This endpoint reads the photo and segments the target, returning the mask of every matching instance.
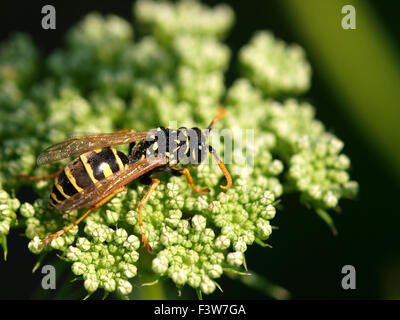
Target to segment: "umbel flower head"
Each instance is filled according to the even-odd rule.
[[[27,248],[42,261],[46,253],[70,264],[71,270],[90,295],[98,290],[127,297],[143,284],[142,275],[151,276],[155,283],[170,279],[180,291],[185,285],[194,288],[198,295],[210,294],[220,287],[217,281],[226,273],[243,273],[247,268],[245,255],[251,245],[267,246],[273,230],[272,221],[276,214],[276,204],[284,192],[299,192],[301,201],[319,212],[337,208],[341,199],[355,197],[358,185],[349,176],[350,159],[342,153],[343,141],[326,132],[322,123],[315,119],[315,109],[310,105],[294,99],[278,102],[272,99],[282,94],[288,96],[306,92],[310,83],[310,67],[301,48],[296,45],[287,45],[267,31],[258,32],[240,51],[238,57],[240,77],[227,89],[225,78],[232,54],[231,49],[223,42],[235,19],[232,9],[225,4],[210,8],[197,1],[160,2],[141,0],[134,5],[135,18],[143,33],[137,42],[131,24],[118,16],[93,13],[88,15],[68,32],[66,46],[55,51],[43,62],[28,35],[17,34],[0,46],[0,119],[9,119],[6,126],[0,126],[0,241],[7,253],[6,237],[11,228],[23,226],[29,243]],[[231,163],[225,164],[233,177],[233,185],[227,192],[219,187],[224,178],[217,165],[210,160],[190,170],[196,184],[211,189],[207,194],[195,193],[183,178],[164,173],[156,174],[161,182],[143,208],[143,229],[154,252],[146,253],[140,240],[138,204],[148,188],[135,181],[106,204],[91,214],[78,226],[43,247],[44,238],[76,220],[81,213],[77,211],[59,212],[48,208],[47,201],[53,181],[43,181],[28,184],[16,178],[19,174],[40,176],[53,173],[64,167],[64,162],[36,168],[36,156],[46,147],[66,139],[66,134],[72,132],[109,132],[129,128],[142,131],[174,122],[176,126],[206,128],[218,105],[228,109],[226,117],[217,124],[215,129],[227,128],[236,143]],[[24,183],[32,187],[38,198],[31,203],[16,193]],[[213,146],[224,159],[233,153],[222,140],[214,139]]]
[[[305,59],[305,54],[302,48],[297,45],[287,45],[282,41],[275,38],[271,32],[262,31],[255,34],[248,44],[240,50],[239,57],[243,73],[248,76],[254,84],[265,93],[271,95],[291,93],[292,94],[301,93],[307,90],[310,85],[310,79],[311,69],[309,64]]]
[[[4,258],[8,257],[7,256],[7,246],[6,237],[9,232],[11,227],[13,227],[16,223],[17,217],[16,212],[20,206],[20,202],[18,199],[10,197],[10,196],[6,191],[2,189],[0,183],[0,244],[3,248],[4,254]]]

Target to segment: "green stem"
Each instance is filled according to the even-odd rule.
[[[7,259],[8,249],[7,243],[7,239],[6,235],[2,234],[1,234],[0,238],[0,242],[3,249],[4,255],[4,261],[8,260]]]
[[[261,292],[266,295],[278,300],[285,300],[290,298],[290,292],[284,288],[280,286],[275,284],[264,277],[255,273],[254,271],[249,271],[249,273],[245,275],[240,275],[232,273],[227,273],[227,277],[228,276],[233,279],[237,279],[246,285]]]
[[[321,218],[330,228],[334,236],[338,235],[337,234],[337,230],[335,226],[334,222],[332,218],[325,210],[321,209],[317,209],[316,211],[317,213]]]
[[[35,272],[39,267],[43,261],[47,254],[46,250],[45,252],[44,250],[40,255],[37,261],[32,270],[32,273],[36,273]]]

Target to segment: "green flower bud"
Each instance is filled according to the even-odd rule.
[[[99,265],[105,268],[108,268],[114,265],[115,263],[115,259],[113,255],[108,254],[102,258],[101,259]]]
[[[275,207],[272,205],[270,204],[265,207],[265,208],[266,209],[261,212],[261,217],[268,220],[273,219],[275,217],[276,211]]]
[[[192,226],[195,230],[200,231],[204,229],[205,229],[206,225],[206,218],[200,215],[195,215],[191,220]]]
[[[228,264],[233,265],[231,266],[237,267],[241,266],[243,263],[243,253],[241,252],[232,252],[227,255],[227,260]]]
[[[28,248],[31,252],[35,254],[39,254],[43,249],[44,247],[42,242],[39,238],[39,237],[36,236],[29,242],[28,247]]]
[[[109,210],[106,210],[106,221],[111,224],[113,224],[117,223],[119,218],[119,214],[117,212]]]
[[[91,248],[91,244],[89,240],[86,238],[80,237],[77,239],[76,246],[82,251],[87,251]]]
[[[98,289],[99,283],[96,279],[93,279],[89,278],[91,279],[86,279],[84,282],[84,286],[86,290],[90,293],[92,293]]]
[[[230,245],[230,241],[229,237],[225,236],[226,235],[222,235],[218,237],[217,237],[215,242],[215,246],[220,250],[224,250],[228,248]]]
[[[222,275],[223,271],[222,266],[218,264],[213,264],[215,265],[210,265],[208,268],[208,276],[211,278],[218,278]]]
[[[268,168],[269,173],[273,175],[278,175],[283,171],[284,167],[282,162],[276,159],[272,161]]]
[[[4,220],[0,222],[0,234],[5,234],[6,236],[9,232],[10,228],[10,222],[6,220]]]
[[[50,242],[50,246],[54,249],[62,249],[65,245],[65,241],[63,237],[59,237],[55,239],[54,239]]]
[[[244,252],[247,250],[247,246],[244,240],[242,239],[244,238],[240,238],[235,242],[233,243],[233,247],[235,251]]]
[[[87,270],[87,268],[85,264],[81,262],[74,262],[72,265],[71,269],[74,274],[80,276],[78,275],[83,275]]]
[[[132,264],[127,263],[123,265],[123,271],[124,275],[128,278],[133,278],[137,273],[137,268],[136,266]]]
[[[20,211],[21,215],[22,215],[27,218],[33,217],[35,212],[33,207],[32,205],[28,203],[25,203],[21,205]]]
[[[125,217],[126,220],[128,224],[133,225],[137,225],[138,222],[137,217],[137,213],[133,210],[129,210],[131,211],[128,211]]]
[[[117,282],[117,290],[121,295],[125,296],[131,293],[132,289],[132,285],[127,280],[119,279]]]
[[[115,280],[111,278],[111,279],[106,280],[103,284],[104,290],[108,292],[112,292],[116,290],[116,282]]]
[[[259,219],[257,223],[257,234],[260,238],[260,239],[264,240],[268,239],[272,232],[272,229],[268,220],[260,219]]]
[[[338,200],[336,196],[335,196],[333,192],[329,191],[323,196],[323,200],[326,206],[332,208],[336,207],[338,202]]]
[[[78,261],[81,254],[82,254],[81,250],[75,247],[71,246],[69,246],[65,252],[65,254],[66,258],[73,262],[76,261]]]
[[[168,267],[168,259],[164,256],[158,256],[157,258],[153,259],[152,263],[152,267],[153,271],[160,274],[164,274],[167,271]]]
[[[171,210],[169,213],[168,218],[165,219],[165,222],[171,227],[177,226],[181,220],[180,220],[182,216],[182,212],[179,210]]]
[[[188,279],[188,283],[191,287],[196,288],[200,286],[201,282],[201,277],[198,275],[194,273],[190,273]]]
[[[340,170],[346,170],[349,168],[350,164],[350,160],[346,155],[342,154],[340,154],[335,160],[335,161],[332,165],[336,168]]]
[[[171,277],[174,282],[179,286],[183,286],[187,281],[187,275],[188,277],[186,270],[182,269],[180,270],[178,270],[172,273]]]
[[[128,233],[124,229],[120,228],[114,232],[114,240],[117,244],[121,244],[125,242],[126,241],[128,237]],[[129,240],[132,241],[133,241],[133,239]]]
[[[200,287],[203,293],[208,294],[212,294],[210,293],[214,292],[216,287],[214,282],[209,278],[207,276],[203,276],[202,279],[202,281]]]

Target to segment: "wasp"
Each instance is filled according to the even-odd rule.
[[[88,208],[76,221],[44,239],[43,244],[45,245],[65,233],[85,219],[89,214],[106,203],[119,193],[125,190],[127,184],[137,179],[142,183],[149,185],[149,189],[138,204],[140,234],[144,245],[149,253],[152,250],[143,230],[142,208],[160,183],[159,179],[151,177],[153,173],[159,171],[169,171],[175,175],[185,175],[187,182],[194,191],[201,193],[209,192],[209,188],[201,188],[195,185],[187,164],[199,165],[205,158],[207,151],[213,155],[226,180],[226,185],[220,185],[222,189],[228,190],[232,184],[232,179],[227,169],[211,145],[207,145],[206,140],[214,124],[225,116],[226,110],[219,107],[219,112],[204,131],[196,127],[190,129],[183,127],[176,129],[161,127],[142,132],[137,132],[133,130],[124,130],[111,133],[103,133],[72,138],[48,147],[38,156],[37,163],[43,165],[71,157],[78,156],[63,169],[54,174],[43,177],[35,177],[20,175],[20,178],[36,181],[55,178],[55,182],[49,197],[49,207],[64,211]],[[129,144],[129,151],[127,155],[111,146]]]

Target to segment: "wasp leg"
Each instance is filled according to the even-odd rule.
[[[46,245],[53,240],[66,233],[75,226],[77,225],[83,220],[93,211],[100,207],[110,200],[117,194],[125,190],[126,190],[126,186],[124,186],[118,189],[117,189],[112,193],[94,205],[84,213],[82,214],[83,215],[71,224],[55,233],[49,236],[45,239],[42,241],[43,245]]]
[[[151,184],[149,189],[138,205],[139,217],[139,224],[140,232],[142,239],[143,242],[148,252],[151,253],[152,249],[146,238],[145,234],[143,230],[143,223],[142,208],[148,200],[155,189],[160,183],[160,179],[151,178]]]
[[[215,150],[212,146],[209,145],[209,151],[214,157],[217,161],[217,163],[220,169],[224,175],[226,179],[227,183],[225,186],[220,185],[221,188],[227,190],[232,186],[232,180],[231,176],[229,172],[225,166],[222,161],[217,154]]]
[[[30,181],[39,181],[51,179],[56,177],[64,170],[62,169],[55,173],[50,175],[39,177],[24,175],[18,175],[18,178],[23,179]]]
[[[210,191],[210,189],[208,188],[203,188],[199,187],[194,184],[193,179],[188,168],[181,169],[177,169],[171,168],[174,170],[179,174],[187,176],[186,177],[187,182],[194,191],[200,193],[206,193]]]

